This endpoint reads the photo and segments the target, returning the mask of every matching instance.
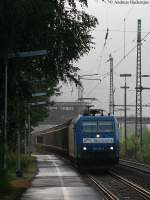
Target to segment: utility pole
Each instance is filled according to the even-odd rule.
[[[31,153],[31,109],[30,102],[28,102],[28,154],[30,157]]]
[[[137,56],[136,77],[136,111],[135,128],[135,153],[136,155],[138,139],[140,136],[140,142],[141,148],[142,150],[142,145],[141,141],[142,137],[142,91],[141,74],[141,21],[142,20],[138,19],[137,36]],[[138,121],[139,118],[139,123]]]
[[[127,153],[127,124],[126,120],[127,116],[127,97],[126,90],[130,88],[126,85],[126,79],[127,77],[131,77],[131,74],[120,74],[120,77],[125,77],[125,86],[121,87],[122,88],[125,90],[124,95],[124,130],[125,144],[125,153]]]
[[[109,113],[113,113],[114,115],[114,95],[113,80],[113,59],[110,53],[109,57],[110,65],[110,90],[109,105]]]
[[[23,174],[21,168],[21,142],[20,131],[18,127],[17,134],[17,158],[18,156],[17,160],[17,164],[16,177],[22,177]]]
[[[17,124],[18,122],[17,127],[17,166],[16,173],[16,177],[22,177],[23,174],[21,168],[21,134],[20,130],[21,130],[20,124],[21,110],[20,103],[18,102],[17,106],[16,110],[17,108]]]
[[[8,70],[8,59],[6,59],[5,64],[5,96],[4,111],[4,166],[3,166],[5,170],[7,167],[7,147],[8,149],[7,142],[7,87],[8,79],[7,81],[8,77],[8,74],[7,76]]]
[[[26,120],[25,120],[24,133],[24,150],[25,156],[27,153],[27,128],[28,126]]]

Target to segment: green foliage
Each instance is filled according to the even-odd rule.
[[[35,175],[35,174],[37,171],[37,164],[36,159],[35,157],[23,156],[21,158],[23,174],[23,177],[16,178],[16,168],[17,157],[15,154],[11,154],[10,156],[9,154],[9,171],[4,170],[0,170],[0,199],[5,200],[14,200],[19,199],[21,198],[21,194],[31,185],[31,180]]]
[[[9,191],[10,188],[8,175],[6,171],[7,170],[0,170],[0,194],[1,192],[5,192]]]
[[[10,153],[8,156],[8,164],[7,162],[8,166],[10,175],[13,170],[15,172],[17,168],[17,162],[18,158],[16,154],[14,153]],[[33,160],[33,157],[26,155],[21,155],[21,168],[24,172],[25,168],[26,170],[28,166]]]
[[[137,149],[135,154],[135,146],[134,139],[134,135],[132,135],[128,138],[127,143],[127,154],[125,154],[125,148],[124,150],[125,145],[124,141],[121,145],[121,157],[123,157],[131,159],[135,159],[142,162],[149,163],[150,163],[150,132],[149,130],[145,130],[145,132],[143,134],[143,141],[142,150],[141,152],[140,144],[137,144],[136,149]]]
[[[71,81],[78,84],[77,75],[78,67],[74,67],[74,63],[78,61],[81,56],[88,53],[93,46],[91,31],[95,28],[97,23],[98,23],[96,18],[85,13],[84,6],[87,6],[87,0],[67,0],[69,1],[61,0],[1,0],[0,3],[0,79],[0,118],[2,137],[0,134],[0,141],[4,134],[4,101],[5,92],[4,88],[5,76],[5,71],[6,59],[8,63],[8,122],[7,127],[9,148],[14,151],[16,138],[16,130],[21,130],[22,138],[25,125],[25,121],[30,113],[31,119],[31,125],[35,125],[46,117],[47,113],[47,106],[36,106],[29,109],[28,105],[33,102],[44,101],[49,102],[49,97],[59,92],[58,84],[60,80],[63,81]],[[7,60],[8,54],[13,53],[27,51],[44,50],[48,50],[48,55],[42,57],[24,58],[15,58]],[[40,98],[33,98],[31,93],[36,93],[39,92],[46,92],[48,96]],[[77,4],[81,6],[80,12],[77,8]]]
[[[150,164],[150,132],[146,132],[145,134],[144,132],[143,139],[143,148],[142,155],[143,159],[142,157],[143,161],[148,161]]]
[[[62,79],[63,81],[67,77],[72,80],[72,76],[76,72],[78,68],[74,67],[72,63],[80,58],[84,54],[89,52],[92,42],[92,37],[90,31],[96,26],[97,22],[96,18],[90,16],[82,10],[78,11],[76,7],[76,1],[72,0],[67,2],[70,4],[70,8],[66,9],[65,1],[50,0],[21,0],[23,1],[17,0],[12,1],[8,0],[2,0],[1,5],[1,14],[0,18],[2,23],[0,27],[1,29],[1,33],[4,33],[0,40],[3,44],[2,54],[4,53],[4,49],[7,48],[7,52],[12,52],[25,51],[45,49],[49,50],[49,55],[44,61],[43,58],[38,58],[34,59],[34,64],[31,59],[28,64],[24,68],[25,71],[37,70],[40,74],[44,72],[46,76],[54,77],[56,81],[57,80]],[[83,6],[87,4],[86,0],[79,1]]]

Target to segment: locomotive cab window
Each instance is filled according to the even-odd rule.
[[[83,122],[82,123],[82,131],[85,132],[96,132],[97,130],[97,121],[85,121]]]
[[[98,121],[98,130],[104,132],[113,132],[113,122],[111,121]]]

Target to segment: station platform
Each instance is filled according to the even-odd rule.
[[[100,193],[94,188],[88,184],[72,166],[68,163],[58,157],[54,155],[34,155],[37,157],[38,165],[39,170],[38,173],[34,179],[30,188],[28,188],[26,192],[22,195],[21,200],[104,200],[104,197],[100,195]]]

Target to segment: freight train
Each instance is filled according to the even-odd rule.
[[[75,163],[79,166],[84,166],[88,167],[97,166],[101,167],[102,166],[112,166],[118,163],[119,159],[119,129],[118,123],[115,117],[110,115],[106,116],[96,115],[79,115],[78,117],[62,125],[57,126],[57,127],[40,132],[36,134],[36,145],[40,146],[46,150],[54,150],[58,152],[67,155]]]

